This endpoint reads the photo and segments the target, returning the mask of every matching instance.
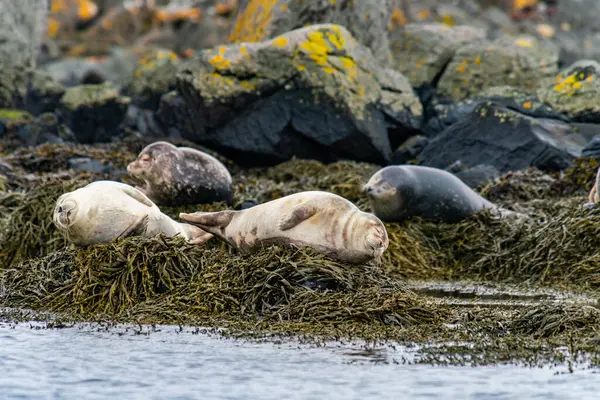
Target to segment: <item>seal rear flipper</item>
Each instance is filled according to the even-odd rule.
[[[203,245],[214,236],[214,235],[199,228],[188,224],[182,224],[189,238],[188,240],[190,244]]]
[[[279,221],[279,229],[282,231],[288,230],[296,226],[305,220],[311,217],[317,213],[319,209],[316,205],[308,203],[303,203],[295,206],[288,212],[281,217]]]
[[[149,219],[148,215],[144,215],[138,219],[117,237],[117,239],[143,235],[147,229]]]
[[[228,210],[227,211],[215,212],[206,212],[184,213],[179,214],[180,219],[188,223],[199,227],[208,232],[213,233],[214,228],[224,228],[230,223],[236,211]]]

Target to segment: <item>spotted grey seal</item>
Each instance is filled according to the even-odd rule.
[[[158,141],[147,146],[141,151],[136,160],[130,163],[127,168],[128,173],[135,178],[144,182],[144,187],[136,187],[158,205],[179,206],[191,204],[210,203],[218,201],[226,201],[229,206],[232,202],[232,178],[226,167],[213,156],[192,148],[184,147],[177,147],[168,142]]]
[[[498,207],[478,194],[453,174],[447,171],[431,167],[411,165],[387,166],[375,173],[364,187],[374,214],[384,222],[397,222],[412,217],[418,217],[446,222],[457,222],[468,217],[472,214],[483,209],[488,209],[495,215],[499,217],[523,217],[523,215]]]
[[[145,236],[150,237],[163,233],[168,236],[181,235],[192,243],[203,243],[213,236],[191,225],[179,223],[162,213],[156,205],[142,193],[133,187],[123,183],[112,181],[96,181],[86,186],[60,196],[57,200],[53,213],[53,221],[58,230],[72,243],[82,247],[94,244],[107,243],[116,239],[131,236]]]
[[[354,263],[361,263],[380,258],[389,245],[386,228],[376,216],[361,211],[349,201],[335,194],[319,191],[305,191],[261,204],[239,211],[230,210],[218,212],[181,213],[180,218],[185,221],[213,234],[240,251],[247,253],[269,244],[278,244],[296,247],[310,247],[317,251],[343,261]]]

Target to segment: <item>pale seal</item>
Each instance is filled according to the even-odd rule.
[[[135,178],[145,183],[143,187],[136,187],[149,197],[152,201],[159,205],[174,206],[209,203],[220,201],[225,201],[230,206],[232,202],[232,178],[226,167],[219,161],[210,155],[195,149],[186,147],[177,147],[167,142],[159,141],[147,146],[141,151],[136,160],[130,163],[127,168],[128,173]]]
[[[86,186],[60,196],[57,200],[53,213],[53,221],[58,230],[73,244],[83,247],[94,244],[107,243],[119,238],[134,236],[143,236],[150,237],[163,233],[168,236],[180,235],[192,243],[203,243],[209,239],[211,235],[193,226],[177,222],[161,212],[157,206],[140,191],[126,184],[113,181],[97,181]]]
[[[230,210],[210,213],[202,212],[180,214],[181,219],[212,234],[244,253],[255,251],[264,245],[277,244],[295,247],[308,247],[339,260],[355,263],[362,263],[379,259],[389,244],[386,228],[376,216],[359,210],[353,203],[335,194],[318,191],[306,191],[287,196],[239,211]]]
[[[384,222],[398,222],[411,217],[415,217],[446,222],[458,222],[483,209],[488,209],[497,217],[525,217],[523,215],[498,207],[475,192],[455,175],[447,171],[431,167],[411,165],[387,166],[376,172],[364,187],[374,214]]]

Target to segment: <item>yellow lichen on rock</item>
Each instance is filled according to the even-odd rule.
[[[265,40],[269,37],[271,32],[266,30],[273,17],[273,11],[279,1],[275,0],[250,0],[245,10],[239,14],[230,37],[230,41],[234,43],[247,42],[257,42]],[[287,10],[287,6],[284,10],[283,5],[279,6],[282,11]]]
[[[563,79],[559,74],[555,80],[555,86],[553,87],[554,91],[562,93],[571,93],[575,90],[580,89],[584,85],[593,82],[593,75],[586,76],[586,74],[582,72],[576,72],[568,76]]]

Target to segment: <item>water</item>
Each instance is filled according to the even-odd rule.
[[[121,398],[134,399],[373,399],[377,398],[444,399],[594,399],[600,390],[600,380],[595,371],[581,369],[570,375],[565,368],[524,368],[513,366],[487,367],[439,367],[402,363],[403,358],[412,358],[414,354],[404,348],[386,346],[368,352],[359,344],[334,344],[318,347],[292,342],[279,343],[246,341],[226,339],[214,334],[194,333],[191,328],[180,331],[180,327],[162,326],[156,332],[146,329],[148,334],[136,334],[133,329],[99,330],[91,327],[56,329],[32,329],[29,323],[14,324],[0,323],[0,399],[11,399]]]

